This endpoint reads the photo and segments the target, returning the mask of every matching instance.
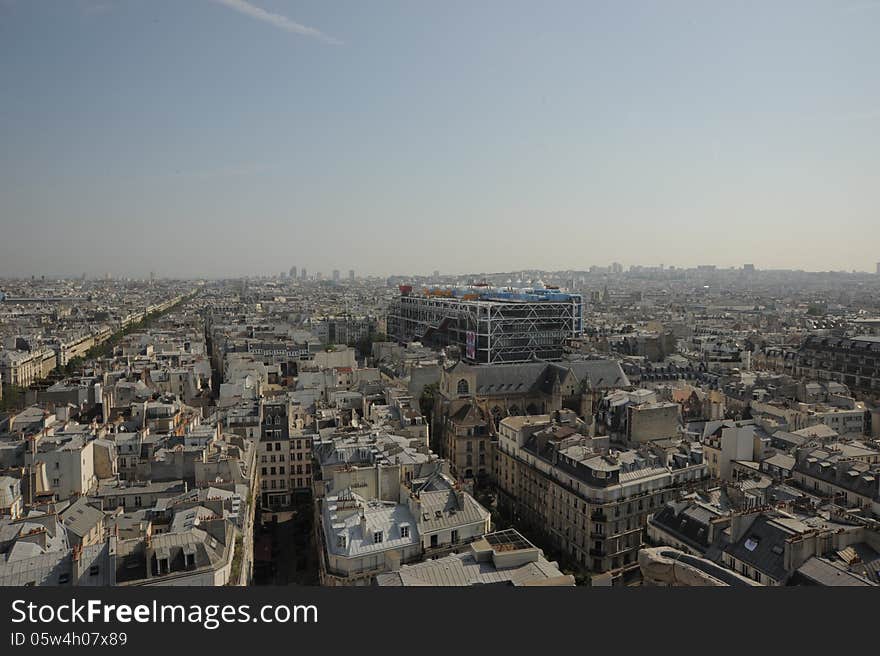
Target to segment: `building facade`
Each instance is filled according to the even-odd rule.
[[[581,295],[545,289],[510,291],[485,287],[464,289],[426,289],[416,293],[404,285],[400,297],[391,304],[388,313],[388,329],[390,336],[401,342],[417,341],[437,347],[457,346],[464,360],[474,363],[526,362],[532,359],[557,360],[562,358],[566,342],[583,334],[583,303]]]
[[[644,543],[644,531],[649,515],[683,490],[702,486],[707,479],[707,469],[701,453],[645,447],[637,451],[618,451],[596,448],[582,435],[567,433],[561,439],[554,434],[551,417],[545,416],[511,417],[501,420],[497,446],[496,479],[502,505],[515,521],[534,528],[546,536],[547,545],[565,554],[582,567],[593,572],[619,574],[638,567],[637,553]]]
[[[809,336],[803,342],[798,354],[797,374],[808,379],[824,381],[830,380],[842,383],[853,389],[880,391],[880,336],[865,336],[849,338],[814,336]]]
[[[260,438],[258,451],[262,507],[268,509],[283,509],[291,506],[295,493],[309,493],[312,485],[312,436],[304,434],[294,427],[290,401],[285,399],[265,401],[262,409]]]

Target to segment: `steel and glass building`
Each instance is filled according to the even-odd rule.
[[[583,334],[583,301],[581,295],[550,288],[512,290],[477,286],[462,288],[428,288],[417,291],[408,286],[401,286],[401,295],[390,305],[387,321],[389,335],[400,342],[418,341],[434,347],[457,346],[460,350],[462,359],[474,363],[508,363],[534,360],[557,360],[562,358],[564,345],[569,340]]]

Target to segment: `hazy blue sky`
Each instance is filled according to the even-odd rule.
[[[261,0],[0,0],[0,275],[104,273],[214,276],[279,272],[294,265],[329,274],[333,268],[369,273],[581,268],[594,264],[756,264],[760,267],[874,270],[880,245],[880,2],[815,0],[736,2],[685,1]]]

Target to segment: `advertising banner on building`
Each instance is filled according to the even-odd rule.
[[[471,331],[467,331],[466,336],[466,357],[471,360],[475,359],[476,343],[476,336],[475,332]]]

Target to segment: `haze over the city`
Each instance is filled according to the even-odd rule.
[[[730,266],[750,262],[761,268],[873,271],[880,251],[877,234],[880,160],[880,2],[785,1],[724,3],[686,2],[336,2],[285,0],[68,0],[1,0],[0,10],[0,275],[113,275],[210,276],[269,274],[295,265],[328,274],[334,268],[372,274],[562,269],[621,263]]]

